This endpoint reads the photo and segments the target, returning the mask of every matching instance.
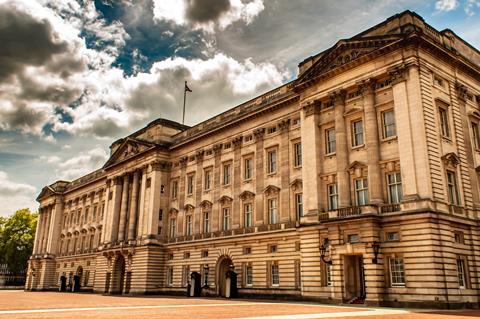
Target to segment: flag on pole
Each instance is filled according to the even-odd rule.
[[[185,91],[188,92],[192,92],[192,90],[188,87],[187,82],[186,80],[185,82]]]

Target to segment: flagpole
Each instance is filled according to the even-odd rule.
[[[185,113],[186,97],[186,93],[187,81],[185,81],[184,90],[184,94],[183,109],[183,113],[182,124],[184,124],[185,117]]]

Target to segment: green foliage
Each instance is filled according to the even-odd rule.
[[[11,217],[0,217],[0,263],[8,265],[10,272],[17,274],[25,270],[27,265],[27,262],[32,252],[33,248],[38,215],[35,213],[31,213],[29,209],[23,209],[16,211]]]

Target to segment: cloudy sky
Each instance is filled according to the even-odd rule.
[[[110,143],[158,117],[180,121],[184,79],[194,92],[189,95],[186,124],[193,125],[254,96],[295,78],[299,61],[332,46],[339,38],[347,38],[406,9],[416,11],[437,29],[449,28],[478,48],[480,43],[480,0],[341,0],[97,0],[0,0],[0,191],[1,215],[7,215],[22,207],[36,208],[35,198],[43,186],[59,179],[71,180],[102,166],[108,156]]]

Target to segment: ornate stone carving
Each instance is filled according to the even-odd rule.
[[[304,112],[304,116],[306,117],[310,116],[314,114],[319,110],[321,106],[321,102],[319,100],[315,100],[313,101],[307,101],[302,104],[302,108]]]
[[[180,158],[179,163],[182,168],[186,167],[186,166],[188,162],[188,156],[184,156]]]
[[[195,157],[196,161],[202,161],[204,156],[204,150],[197,150],[195,154]]]
[[[195,208],[194,206],[190,204],[186,204],[184,207],[185,212],[193,212]]]
[[[219,201],[221,204],[222,205],[227,205],[229,204],[234,200],[230,197],[225,195],[223,196],[219,199]]]
[[[363,96],[374,94],[376,86],[376,80],[372,78],[368,78],[370,79],[363,80],[357,83],[358,85],[359,90]]]
[[[286,119],[281,121],[278,123],[279,128],[281,132],[288,130],[288,129],[290,126],[290,119]]]
[[[301,190],[303,186],[303,183],[301,179],[295,179],[294,181],[290,183],[290,187],[291,187],[293,191]]]
[[[272,196],[276,195],[280,192],[280,188],[277,188],[279,187],[272,185],[268,185],[264,190],[264,194],[267,196]]]
[[[222,146],[222,144],[220,143],[218,144],[213,145],[212,149],[214,153],[215,156],[217,156],[221,154]]]
[[[253,132],[255,140],[258,141],[262,139],[263,139],[265,132],[265,128],[261,128],[254,130],[254,132]]]
[[[393,85],[397,84],[401,82],[406,81],[407,77],[408,70],[408,66],[404,64],[400,65],[392,68],[387,71],[389,75]]]
[[[234,138],[233,138],[232,142],[234,150],[235,149],[236,149],[240,147],[241,147],[243,139],[243,136],[238,136]]]
[[[171,162],[163,161],[155,161],[151,163],[150,164],[150,165],[153,171],[157,171],[158,170],[163,171],[167,171],[171,169],[172,165],[172,163]]]
[[[170,208],[169,213],[171,217],[175,217],[178,213],[178,210],[175,208]]]
[[[343,89],[339,89],[341,90],[336,90],[329,93],[329,98],[331,102],[332,100],[335,106],[340,105],[344,105],[347,95],[347,91]]]
[[[466,102],[468,90],[466,86],[458,82],[456,82],[455,85],[455,89],[458,99],[464,102]]]
[[[364,163],[357,161],[355,161],[351,163],[347,169],[349,172],[351,174],[358,178],[366,175],[367,173],[367,165],[364,164]]]
[[[213,203],[207,200],[203,200],[200,205],[204,210],[209,209],[211,209],[213,205]]]
[[[441,158],[445,165],[453,168],[457,166],[460,162],[460,160],[458,156],[455,153],[451,152],[442,156]]]
[[[239,196],[242,201],[244,201],[252,198],[256,195],[255,194],[249,191],[243,191]]]

